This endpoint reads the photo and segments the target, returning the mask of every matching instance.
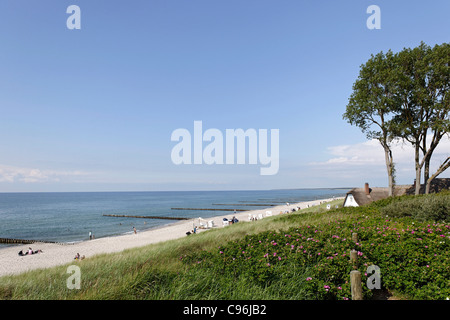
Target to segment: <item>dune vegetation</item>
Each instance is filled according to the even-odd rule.
[[[355,268],[361,271],[364,299],[372,299],[378,291],[389,292],[402,299],[445,299],[450,296],[450,263],[449,259],[450,229],[450,191],[438,194],[400,197],[383,200],[364,207],[342,208],[342,200],[336,200],[328,211],[324,205],[301,210],[297,212],[270,217],[253,222],[244,222],[195,234],[184,238],[127,250],[119,253],[99,255],[59,267],[31,271],[20,275],[0,277],[0,299],[130,299],[221,300],[245,299],[254,300],[293,299],[300,300],[351,299],[349,272]],[[381,290],[369,289],[366,282],[371,275],[367,268],[373,264],[380,268]],[[71,274],[67,272],[70,265],[77,265],[80,269],[80,289],[69,289],[67,283]],[[352,249],[357,250],[358,262],[355,267],[350,263],[349,254]],[[409,207],[409,211],[400,213],[396,208]],[[352,241],[352,233],[358,233],[358,241]]]

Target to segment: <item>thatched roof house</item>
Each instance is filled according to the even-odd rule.
[[[370,188],[367,182],[363,188],[355,188],[347,192],[344,202],[344,207],[354,206],[352,207],[362,206],[378,200],[384,199],[388,197],[389,191],[387,187],[382,187]],[[450,189],[450,178],[443,178],[441,179],[434,179],[432,183],[430,188],[430,192],[438,192],[444,189]],[[394,196],[399,196],[407,194],[414,194],[415,190],[415,185],[401,185],[399,186],[395,186],[394,191]],[[420,192],[423,193],[424,187],[423,185]]]

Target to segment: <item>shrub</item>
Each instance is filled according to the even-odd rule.
[[[426,195],[424,196],[418,196],[405,198],[403,201],[395,201],[379,209],[382,214],[394,217],[404,217],[408,216],[421,221],[425,221],[429,220],[436,221],[443,221],[450,222],[450,195]]]
[[[352,266],[349,260],[349,253],[352,248],[358,251],[358,269],[362,275],[364,298],[369,299],[373,292],[366,287],[367,276],[367,267],[374,264],[380,267],[382,286],[406,295],[414,299],[444,299],[450,295],[450,280],[449,250],[450,228],[449,224],[420,222],[409,217],[387,218],[373,212],[373,210],[364,209],[362,214],[354,215],[349,219],[334,220],[316,225],[309,224],[277,232],[271,231],[247,236],[243,239],[228,243],[210,252],[204,252],[183,257],[183,261],[187,264],[231,283],[243,283],[252,290],[271,292],[274,287],[281,291],[276,297],[282,299],[313,299],[317,300],[332,299],[351,299],[349,276]],[[353,243],[350,236],[354,232],[358,232],[358,243]],[[300,286],[296,289],[291,285],[293,280]],[[273,299],[271,295],[264,299]]]

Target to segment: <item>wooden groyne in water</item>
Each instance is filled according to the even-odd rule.
[[[170,208],[173,210],[191,210],[208,211],[247,211],[249,210],[241,209],[230,209],[224,208],[220,209],[216,208]]]
[[[114,217],[136,218],[153,219],[158,219],[177,220],[189,220],[193,218],[179,217],[174,217],[156,216],[143,216],[127,215],[123,215],[107,214],[103,214],[103,216]]]
[[[49,243],[63,245],[72,244],[74,243],[65,243],[49,241],[39,240],[34,240],[20,239],[4,238],[0,238],[0,243],[7,244],[25,244],[44,243]]]
[[[279,205],[271,204],[256,204],[250,203],[232,204],[223,204],[219,203],[215,204],[214,203],[211,205],[224,206],[261,206],[266,207],[277,206]]]

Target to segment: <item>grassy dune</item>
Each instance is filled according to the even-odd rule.
[[[72,263],[81,267],[81,289],[67,289],[66,282],[70,275],[66,272],[69,265],[41,270],[36,270],[19,275],[0,278],[0,299],[340,299],[349,297],[348,271],[352,269],[346,255],[355,244],[350,241],[352,231],[357,231],[361,237],[358,249],[362,252],[360,269],[363,274],[368,264],[378,264],[382,270],[383,287],[395,291],[407,298],[430,299],[440,299],[449,293],[449,266],[447,254],[449,225],[444,222],[416,221],[408,217],[384,218],[379,207],[325,209],[326,204],[293,213],[270,217],[254,222],[239,223],[166,242],[128,250],[118,253],[100,255]],[[280,244],[288,234],[299,238],[297,242],[274,249],[268,244],[276,241]],[[400,270],[407,263],[411,267],[416,267],[421,277],[414,280]],[[434,248],[432,252],[423,251],[424,243]],[[365,289],[365,298],[371,298],[372,291]],[[421,288],[416,295],[410,290],[417,286]],[[341,204],[343,200],[337,200],[331,205]],[[413,256],[415,252],[424,252],[419,256]],[[404,261],[418,259],[419,263]],[[300,246],[309,252],[304,255]],[[392,266],[396,266],[392,272],[387,271]],[[426,232],[427,226],[434,232]],[[316,238],[313,244],[308,239]],[[241,250],[249,253],[237,254]],[[411,230],[417,233],[411,236]],[[422,240],[416,240],[419,234]]]

